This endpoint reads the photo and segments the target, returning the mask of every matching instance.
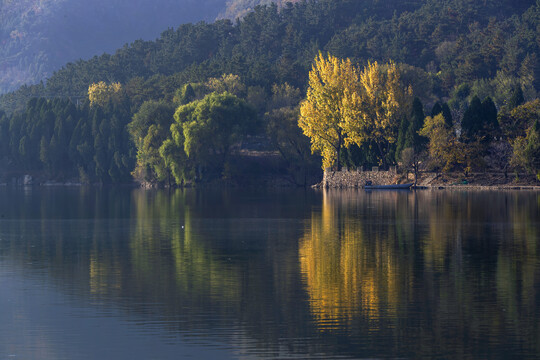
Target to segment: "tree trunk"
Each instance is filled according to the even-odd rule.
[[[340,151],[342,146],[342,141],[341,134],[339,134],[338,138],[338,142],[336,150],[337,154],[337,171],[340,171],[341,169]]]
[[[380,143],[376,141],[376,144],[379,151],[379,154],[382,160],[383,169],[386,169],[387,165],[387,164],[384,152],[383,153],[383,149]]]
[[[413,186],[415,189],[417,185],[418,171],[418,165],[416,164],[413,165],[414,175],[414,182]]]

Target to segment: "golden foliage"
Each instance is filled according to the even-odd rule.
[[[408,110],[407,106],[412,102],[412,91],[410,87],[406,90],[401,87],[399,71],[393,61],[385,65],[380,65],[376,62],[369,62],[359,74],[359,86],[356,92],[347,92],[343,102],[343,106],[345,115],[340,125],[347,134],[345,141],[347,145],[354,144],[361,145],[368,140],[377,143],[387,142],[392,143],[396,140],[397,129],[400,116]]]
[[[309,82],[306,99],[301,103],[299,125],[305,135],[311,139],[311,148],[313,153],[318,152],[323,156],[323,168],[331,167],[335,164],[339,165],[339,152],[344,142],[344,138],[341,126],[344,114],[343,101],[346,92],[351,93],[356,92],[357,81],[358,77],[355,69],[349,59],[341,60],[331,55],[326,58],[320,52],[309,74]]]
[[[222,93],[227,92],[237,96],[242,96],[246,91],[246,87],[239,76],[234,74],[224,74],[219,78],[211,78],[206,82],[206,86],[210,92]]]
[[[106,105],[110,101],[119,101],[121,97],[122,89],[122,85],[118,82],[107,85],[105,82],[101,81],[100,82],[91,84],[88,89],[88,96],[90,101],[90,105],[93,106],[97,105],[102,106]]]
[[[324,192],[321,212],[314,212],[309,226],[300,241],[299,254],[300,267],[309,297],[310,309],[321,331],[331,331],[345,326],[361,314],[371,321],[377,321],[383,313],[395,316],[400,298],[405,291],[407,274],[411,271],[407,266],[399,266],[396,253],[389,240],[396,235],[391,233],[371,241],[364,233],[363,224],[345,215],[347,205],[342,202],[342,198],[336,197],[328,192]]]
[[[453,130],[445,125],[445,121],[442,113],[432,117],[426,117],[423,128],[419,132],[420,135],[429,138],[428,148],[429,154],[435,166],[440,167],[446,172],[452,170],[454,166],[467,164],[469,168],[473,159],[473,154],[475,150],[474,145],[467,146],[459,142]]]
[[[396,139],[398,124],[402,114],[407,112],[412,99],[412,88],[404,89],[401,84],[399,72],[394,62],[383,65],[369,62],[362,71],[358,71],[352,64],[350,59],[342,60],[330,55],[326,59],[320,52],[309,74],[309,85],[306,98],[301,104],[301,115],[298,123],[305,135],[311,139],[312,152],[320,152],[323,157],[323,168],[330,167],[339,162],[339,152],[342,146],[360,145],[370,140],[379,145],[383,143],[393,143]]]

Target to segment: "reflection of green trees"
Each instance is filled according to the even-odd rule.
[[[174,292],[180,294],[184,297],[190,297],[194,302],[223,301],[230,303],[239,303],[241,274],[239,267],[227,264],[226,259],[220,258],[202,241],[192,223],[191,208],[186,198],[189,196],[185,190],[178,190],[170,194],[158,191],[151,199],[144,193],[134,193],[136,208],[136,223],[131,239],[132,259],[135,273],[139,281],[139,286],[155,286],[156,279],[168,288],[163,290],[171,291],[170,287],[174,286]],[[155,274],[160,274],[159,281]]]
[[[469,354],[471,343],[486,344],[471,348],[480,351],[477,356],[490,355],[480,352],[490,348],[494,349],[501,339],[514,338],[522,345],[521,352],[539,354],[538,304],[540,276],[537,250],[540,231],[537,225],[540,217],[539,195],[523,193],[448,192],[387,193],[379,192],[331,191],[324,193],[322,209],[314,211],[299,247],[300,264],[309,298],[311,312],[320,330],[347,329],[352,333],[375,330],[392,336],[401,345],[398,354],[431,354],[450,351],[462,355]]]
[[[536,349],[537,355],[540,350],[540,334],[538,320],[538,309],[540,274],[538,263],[540,254],[538,250],[540,235],[540,229],[538,225],[538,219],[540,219],[540,195],[532,192],[526,200],[516,197],[512,199],[511,223],[515,225],[501,241],[501,250],[498,255],[496,276],[497,296],[497,302],[504,308],[507,315],[503,320],[512,326],[520,328],[524,334],[530,334],[523,339],[525,344]]]
[[[144,296],[154,296],[163,301],[168,315],[176,316],[180,313],[186,316],[189,322],[198,322],[197,313],[216,313],[220,316],[206,316],[212,327],[229,327],[239,324],[256,341],[259,351],[271,349],[284,341],[283,336],[293,339],[305,336],[310,331],[303,306],[299,308],[298,297],[302,296],[298,274],[297,251],[295,240],[298,236],[294,226],[288,226],[287,221],[275,220],[275,216],[284,217],[290,212],[288,204],[281,209],[274,201],[266,209],[271,215],[265,213],[257,201],[243,199],[234,192],[209,190],[204,193],[191,190],[179,189],[171,193],[156,192],[149,196],[147,192],[137,192],[133,195],[136,211],[136,221],[130,240],[132,271]],[[262,202],[267,197],[259,195]]]
[[[319,354],[338,346],[363,357],[392,356],[426,357],[452,353],[457,357],[511,357],[515,354],[536,357],[540,353],[539,304],[540,295],[539,244],[540,194],[517,192],[397,192],[331,191],[323,193],[270,194],[223,191],[178,190],[173,192],[78,189],[55,191],[33,189],[25,193],[0,189],[0,215],[0,261],[7,259],[24,271],[46,271],[49,279],[81,298],[143,314],[157,314],[174,331],[233,327],[251,335],[259,351],[274,350],[286,344],[292,352]],[[369,339],[369,345],[358,352],[354,349],[357,339]],[[515,339],[505,350],[498,347],[500,340]],[[299,345],[294,339],[307,339]]]
[[[0,213],[6,216],[0,220],[0,257],[7,258],[22,271],[46,271],[49,278],[84,302],[120,307],[134,313],[157,313],[160,319],[166,319],[171,331],[188,331],[192,329],[235,328],[250,335],[260,350],[274,349],[282,342],[285,332],[292,339],[306,336],[310,331],[303,300],[299,309],[298,299],[303,299],[298,270],[296,239],[299,235],[298,223],[305,213],[304,206],[292,206],[288,203],[309,205],[317,198],[300,192],[294,197],[288,194],[272,194],[206,190],[148,191],[117,188],[34,189],[25,192],[0,189],[0,195],[7,202],[0,202]]]

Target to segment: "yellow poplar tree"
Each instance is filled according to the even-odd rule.
[[[310,138],[312,153],[319,152],[323,158],[323,168],[328,168],[335,165],[340,169],[340,161],[339,154],[345,138],[343,130],[340,125],[344,120],[343,100],[345,93],[355,93],[358,84],[356,71],[349,59],[342,60],[330,55],[326,58],[320,52],[309,74],[309,81],[306,99],[300,104],[300,117],[298,123],[304,134]]]
[[[406,90],[401,85],[399,72],[394,62],[379,66],[378,62],[369,62],[360,73],[358,91],[346,91],[343,101],[343,114],[340,125],[347,136],[345,140],[345,145],[356,144],[360,146],[364,143],[370,141],[374,142],[378,148],[379,154],[384,161],[385,155],[384,144],[396,142],[398,124],[402,116],[406,111],[412,99],[412,92],[410,88]]]

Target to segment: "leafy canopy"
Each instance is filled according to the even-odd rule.
[[[350,59],[342,60],[329,54],[327,58],[319,53],[309,74],[309,83],[306,98],[300,105],[300,117],[298,123],[304,134],[310,138],[312,152],[322,153],[324,169],[335,165],[340,166],[339,155],[341,148],[344,144],[345,137],[342,127],[347,111],[344,107],[344,101],[345,97],[357,92],[358,80],[357,70],[353,67]]]

